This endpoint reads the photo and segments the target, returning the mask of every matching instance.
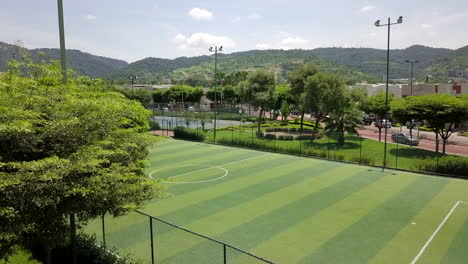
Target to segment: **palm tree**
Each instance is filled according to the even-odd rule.
[[[358,133],[356,129],[359,128],[361,120],[362,112],[359,110],[358,103],[354,102],[350,102],[347,106],[339,110],[334,111],[330,113],[328,118],[326,118],[326,125],[325,130],[331,132],[336,132],[338,135],[338,145],[343,146],[345,142],[345,138],[344,136],[345,132],[351,135],[357,135]]]

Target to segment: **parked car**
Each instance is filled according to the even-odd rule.
[[[169,111],[168,107],[163,107],[162,110],[164,112],[168,112]]]
[[[392,135],[392,140],[396,143],[405,144],[413,146],[417,146],[419,144],[419,140],[417,137],[413,136],[412,136],[408,133],[404,133],[400,132]]]
[[[381,119],[383,120],[376,120],[374,124],[376,126],[374,127],[385,128],[383,127],[391,128],[392,124],[391,122],[385,119]]]
[[[190,111],[195,111],[195,108],[193,106],[189,106],[187,110]]]

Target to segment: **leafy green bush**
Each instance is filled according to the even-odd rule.
[[[468,177],[468,160],[467,158],[451,156],[445,156],[438,159],[436,158],[430,158],[423,160],[417,160],[415,167],[416,170],[430,172],[448,174],[463,176]]]
[[[279,137],[278,135],[278,140],[293,140],[294,138],[293,136],[287,135],[280,135]]]
[[[174,128],[174,137],[177,138],[193,140],[202,141],[206,138],[206,134],[204,131],[191,128],[181,127],[179,126]]]
[[[349,161],[357,163],[365,164],[369,165],[373,165],[375,164],[375,160],[372,156],[366,155],[358,156],[360,155],[354,155],[349,158]]]
[[[151,130],[160,130],[161,128],[158,122],[159,121],[153,120],[149,120],[150,131]]]
[[[468,132],[461,132],[460,131],[459,136],[463,136],[468,137]]]
[[[265,134],[264,137],[265,139],[269,139],[273,140],[277,139],[276,135],[274,134]]]

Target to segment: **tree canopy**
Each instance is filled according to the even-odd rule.
[[[72,215],[77,217],[78,224],[106,213],[120,215],[140,206],[145,200],[159,195],[159,184],[148,178],[143,172],[146,163],[147,147],[155,140],[147,133],[149,112],[142,107],[140,103],[126,99],[121,93],[106,91],[103,82],[90,82],[81,78],[70,78],[69,85],[61,85],[61,73],[58,64],[42,65],[12,61],[6,73],[0,76],[0,252],[0,258],[7,254],[13,245],[32,238],[37,240],[47,249],[66,243],[70,228],[67,218]]]

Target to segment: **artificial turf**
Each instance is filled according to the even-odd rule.
[[[166,183],[168,196],[148,203],[141,211],[232,245],[277,263],[411,263],[457,201],[468,201],[468,181],[387,170],[355,165],[238,148],[175,140],[167,140],[150,150],[148,174],[155,171],[152,176],[156,178],[167,178],[176,176],[171,183]],[[156,263],[223,263],[223,248],[218,244],[171,227],[157,221],[153,221]],[[416,263],[465,263],[468,258],[468,204],[462,203],[454,211],[422,254]],[[109,247],[115,247],[121,254],[130,254],[144,263],[150,263],[150,245],[149,218],[136,213],[117,218],[106,217],[106,242]],[[228,248],[228,263],[262,263]],[[100,241],[102,235],[100,221],[96,220],[86,227],[86,232],[96,233]],[[176,182],[200,182],[182,184]]]

